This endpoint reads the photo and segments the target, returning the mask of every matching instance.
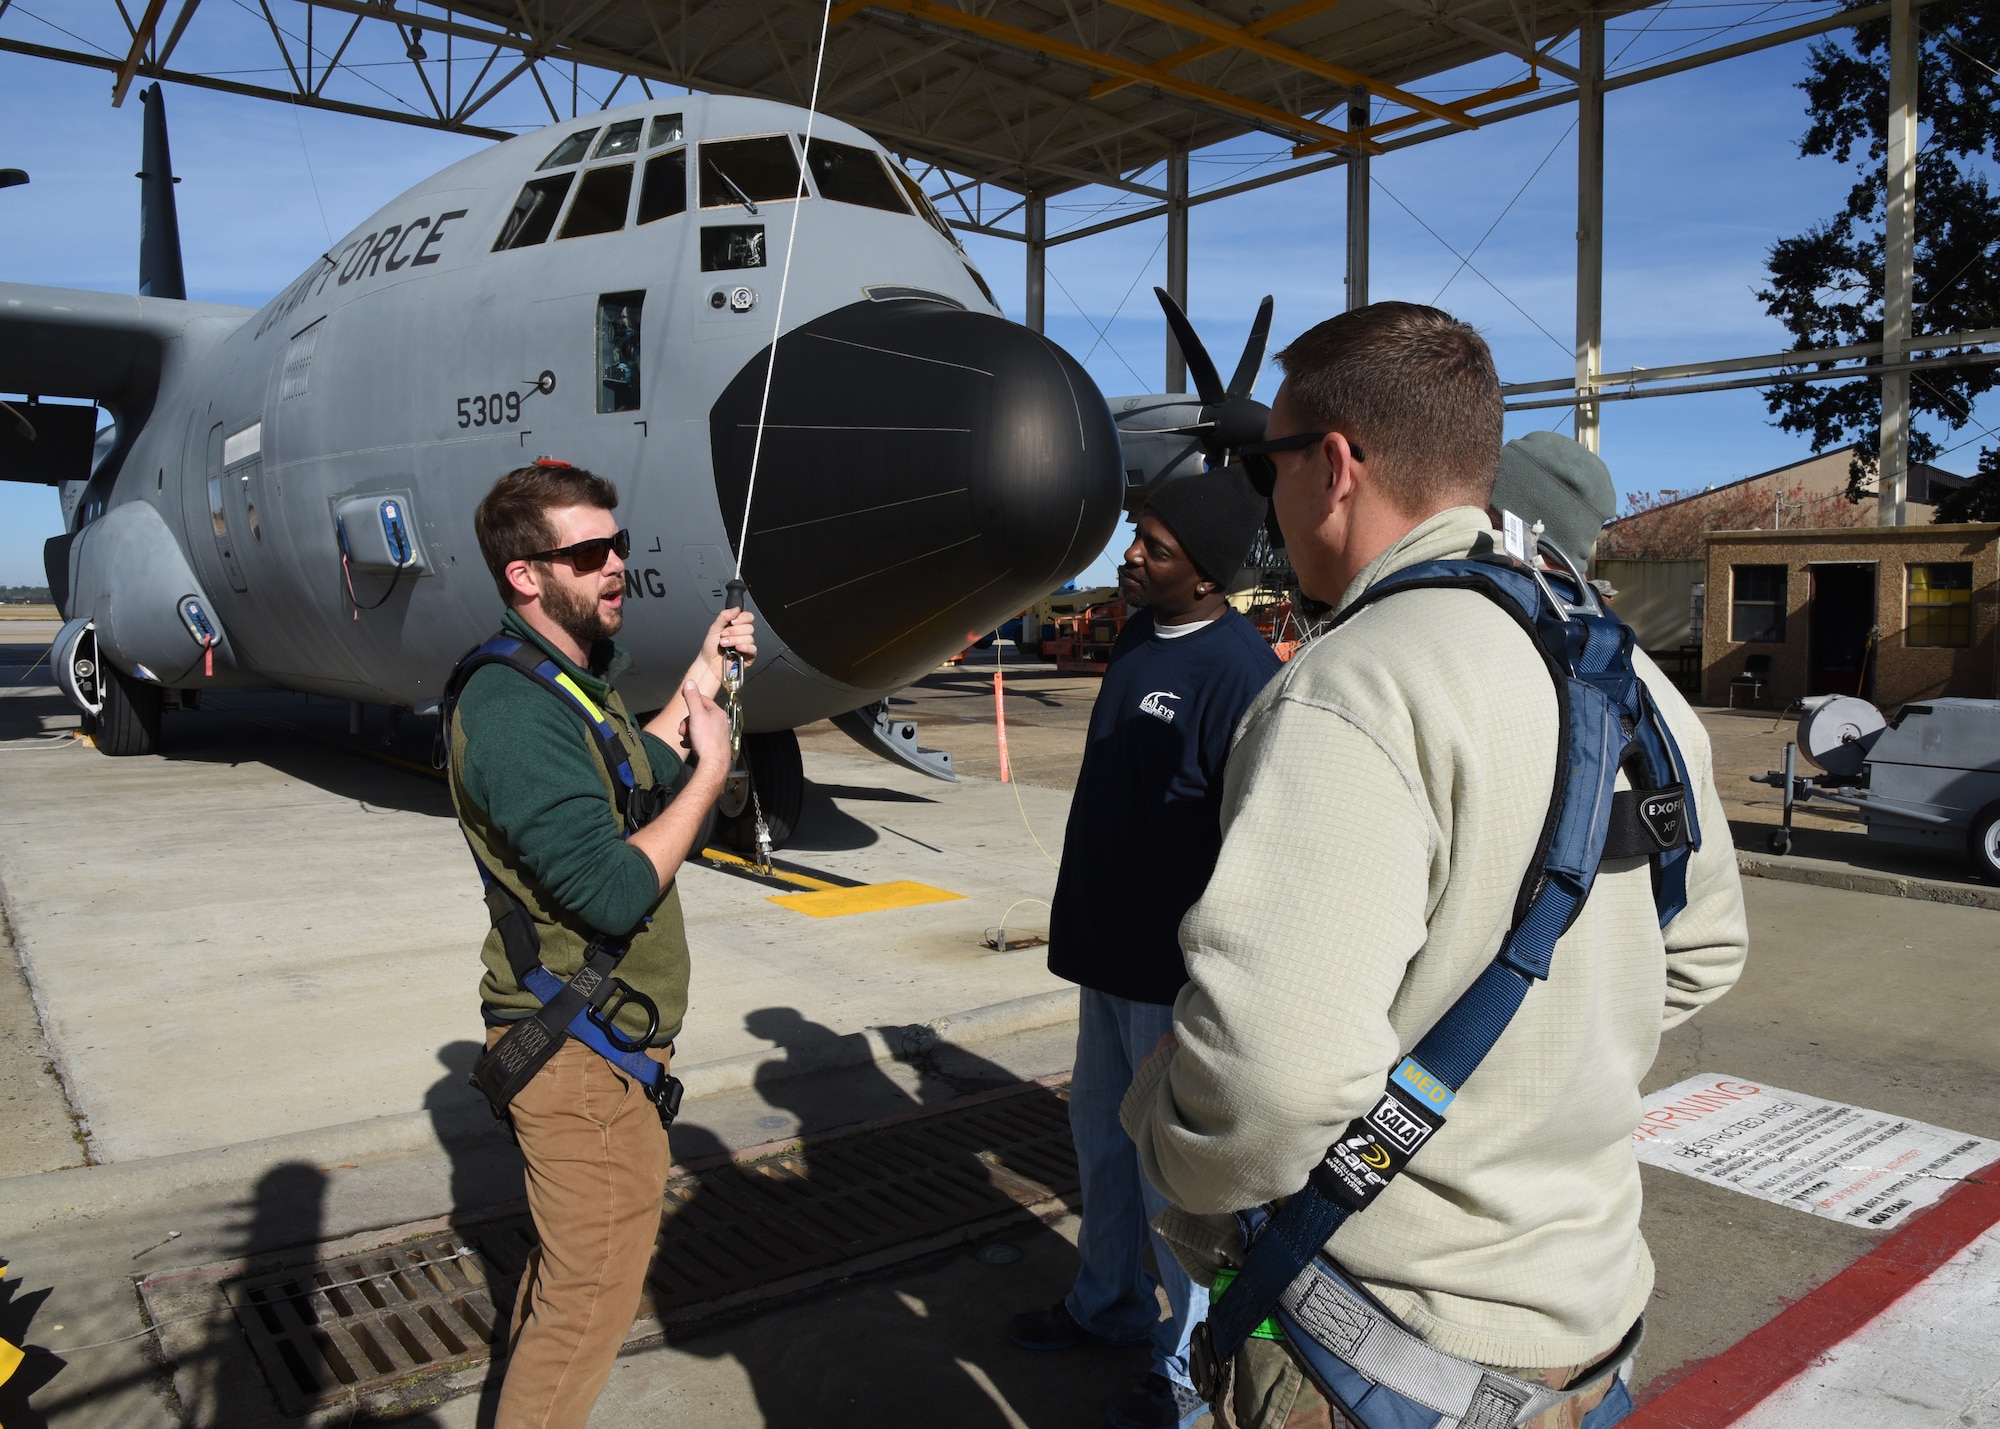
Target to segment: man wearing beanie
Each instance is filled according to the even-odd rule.
[[[1079,1274],[1068,1296],[1051,1307],[1015,1316],[1009,1336],[1028,1349],[1061,1350],[1084,1344],[1151,1347],[1150,1371],[1109,1409],[1113,1429],[1159,1429],[1192,1424],[1207,1408],[1190,1386],[1187,1353],[1191,1328],[1206,1315],[1207,1297],[1149,1228],[1167,1202],[1144,1178],[1136,1149],[1118,1122],[1118,1108],[1139,1064],[1172,1027],[1174,999],[1187,978],[1178,936],[1180,919],[1205,888],[1221,843],[1219,816],[1225,762],[1236,723],[1281,664],[1253,626],[1225,602],[1224,587],[1243,565],[1267,508],[1238,469],[1229,467],[1167,482],[1142,509],[1120,572],[1120,593],[1137,611],[1118,638],[1095,706],[1071,812],[1051,920],[1049,968],[1082,987],[1070,1111],[1083,1197]],[[1155,1288],[1165,1288],[1171,1313],[1160,1319]],[[1157,1282],[1143,1264],[1149,1240],[1158,1269]]]
[[[1602,527],[1617,514],[1617,496],[1608,467],[1597,455],[1575,441],[1551,431],[1536,431],[1504,445],[1489,507],[1493,512],[1513,512],[1531,527],[1540,521],[1544,535],[1582,568],[1591,560]]]

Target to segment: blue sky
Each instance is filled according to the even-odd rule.
[[[1607,98],[1605,361],[1609,370],[1782,350],[1789,342],[1754,297],[1769,244],[1833,212],[1851,180],[1849,170],[1796,152],[1803,125],[1803,42],[1610,94]],[[1562,377],[1572,369],[1576,166],[1573,107],[1565,106],[1375,159],[1371,296],[1436,302],[1479,326],[1509,381]],[[168,102],[190,297],[257,306],[290,280],[323,245],[400,191],[486,141],[170,85]],[[0,53],[0,164],[28,169],[32,184],[0,192],[0,280],[116,291],[135,288],[141,106],[112,109],[104,72]],[[1196,208],[1191,216],[1189,310],[1220,368],[1232,368],[1259,297],[1277,295],[1271,350],[1343,305],[1344,172],[1337,170]],[[1156,389],[1162,381],[1163,324],[1149,289],[1164,279],[1163,224],[1157,220],[1051,249],[1047,331],[1082,358],[1108,396]],[[1808,456],[1807,443],[1771,427],[1755,390],[1607,405],[1602,450],[1622,491],[1701,487]],[[1706,48],[1705,30],[1779,7],[1688,3],[1618,22],[1609,40],[1614,73],[1680,46]],[[0,483],[0,584],[41,583],[41,542],[61,528],[54,490]],[[217,5],[202,10],[174,64],[204,70],[271,62],[259,16]],[[1023,250],[1008,241],[973,236],[966,241],[1010,316],[1022,313]],[[1193,157],[1195,190],[1281,158],[1276,140],[1255,136]],[[43,0],[0,17],[0,33],[44,43],[68,43],[35,16],[69,15]],[[1084,223],[1115,194],[1092,190],[1051,202],[1050,232]],[[1489,64],[1421,86],[1434,96],[1517,77],[1518,64]],[[494,123],[527,128],[548,115],[532,89],[491,112]],[[1980,436],[1971,426],[1943,443],[1975,440],[1942,460],[1948,470],[1972,470]],[[1515,415],[1508,434],[1557,425],[1560,412]],[[1469,271],[1443,244],[1465,253],[1491,228]],[[1826,7],[1785,3],[1788,22]],[[1975,416],[1993,427],[2000,404],[1990,400]],[[1257,394],[1268,399],[1277,377],[1268,365]]]

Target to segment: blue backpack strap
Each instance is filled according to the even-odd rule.
[[[1591,891],[1611,824],[1617,776],[1634,744],[1650,778],[1678,780],[1687,804],[1685,770],[1671,736],[1632,665],[1632,631],[1599,607],[1593,593],[1568,581],[1573,600],[1559,597],[1549,575],[1501,558],[1420,562],[1371,586],[1334,621],[1337,626],[1388,595],[1414,588],[1456,588],[1481,592],[1527,632],[1552,676],[1558,703],[1558,745],[1552,801],[1516,902],[1515,918],[1494,960],[1395,1068],[1373,1110],[1351,1122],[1310,1175],[1306,1186],[1266,1221],[1228,1290],[1211,1298],[1209,1318],[1195,1330],[1190,1363],[1197,1391],[1214,1400],[1224,1367],[1271,1313],[1285,1291],[1347,1219],[1373,1202],[1445,1121],[1444,1112],[1505,1031],[1533,983],[1549,977],[1555,945],[1576,919]],[[1663,926],[1685,902],[1685,846],[1671,873],[1663,865],[1656,891]]]

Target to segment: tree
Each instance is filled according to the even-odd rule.
[[[1941,497],[1937,503],[1934,518],[1935,522],[2000,522],[2000,448],[1989,448],[1982,451],[1977,476],[1965,486]]]
[[[1871,513],[1838,492],[1814,492],[1798,481],[1781,490],[1761,481],[1746,481],[1711,491],[1682,494],[1672,489],[1627,494],[1628,514],[1606,527],[1595,551],[1595,559],[1664,560],[1703,560],[1708,531],[1843,528],[1868,524]]]
[[[2000,157],[2000,8],[1990,0],[1943,0],[1915,11],[1921,39],[1918,67],[1919,121],[1927,131],[1917,159],[1914,330],[1919,335],[2000,327],[2000,262],[1988,261],[2000,239],[2000,201],[1982,171]],[[1858,177],[1838,215],[1772,247],[1766,263],[1772,284],[1756,294],[1794,338],[1794,351],[1880,342],[1882,333],[1889,22],[1880,19],[1812,47],[1805,81],[1810,122],[1799,151],[1855,167]],[[1856,446],[1847,493],[1855,501],[1871,496],[1879,458],[1880,386],[1877,380],[1785,384],[1765,390],[1767,407],[1783,430],[1811,435],[1815,453],[1849,442]],[[1956,432],[1970,420],[1973,401],[2000,381],[1995,365],[1972,363],[1913,372],[1910,462],[1934,462],[1940,453],[1937,439],[1914,424],[1920,416]],[[1871,0],[1846,0],[1847,8],[1861,8]],[[1936,520],[1951,519],[1941,503]],[[1982,452],[1982,472],[1994,454]]]

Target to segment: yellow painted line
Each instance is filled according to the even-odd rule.
[[[706,847],[700,851],[702,859],[814,891],[840,891],[844,886],[829,881],[774,868],[767,874],[750,860],[729,852],[711,847]]]
[[[963,899],[962,895],[911,881],[893,881],[846,888],[832,888],[816,892],[771,896],[768,901],[812,917],[826,918],[903,908]]]
[[[6,1340],[0,1340],[0,1384],[4,1384],[20,1366],[24,1358],[24,1351]]]

